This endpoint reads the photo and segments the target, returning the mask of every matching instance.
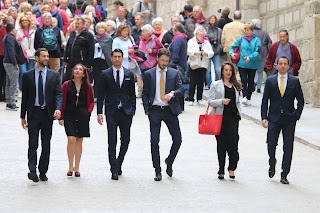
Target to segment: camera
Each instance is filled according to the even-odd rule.
[[[210,38],[210,43],[213,45],[218,45],[218,39],[216,38]]]

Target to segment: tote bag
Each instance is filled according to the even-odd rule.
[[[209,104],[207,108],[205,114],[199,116],[198,130],[199,134],[212,135],[220,135],[223,117],[223,115],[217,115],[216,113],[216,109],[215,107],[214,114],[208,114],[209,106]]]

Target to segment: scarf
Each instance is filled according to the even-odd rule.
[[[194,22],[198,24],[201,24],[205,22],[206,21],[203,15],[201,18],[197,20],[193,18]]]
[[[197,42],[201,44],[205,42],[205,41],[209,41],[210,40],[206,37],[202,37],[204,38],[200,40],[196,37]]]
[[[252,40],[252,36],[245,36],[246,39],[250,42]]]
[[[24,38],[28,38],[28,39],[32,37],[28,34],[30,34],[30,30],[28,29],[29,30],[25,30],[23,29],[24,36],[22,37]]]
[[[153,33],[158,37],[163,33],[164,29],[162,28],[161,30],[157,31],[153,29]]]
[[[98,39],[98,40],[106,36],[106,34],[101,34],[103,35],[96,35],[96,39]]]
[[[172,43],[177,37],[181,37],[185,39],[186,39],[189,37],[185,34],[183,33],[179,33],[175,35],[174,36],[172,40]]]

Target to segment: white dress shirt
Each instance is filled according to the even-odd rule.
[[[284,92],[286,89],[288,77],[288,73],[284,74],[286,75],[280,75],[282,74],[278,73],[278,80],[277,78],[279,90],[280,92],[280,88],[281,76],[284,76]]]
[[[161,70],[157,64],[156,71],[156,89],[155,98],[153,104],[153,105],[162,106],[169,106],[168,101],[162,101],[160,95],[160,78],[161,74],[160,72]],[[165,83],[166,81],[166,76],[167,68],[165,68],[163,73],[164,75]]]
[[[121,88],[124,78],[124,71],[122,66],[119,70],[119,76],[120,86]],[[114,66],[112,66],[113,70],[113,75],[116,83],[117,79],[116,81],[117,77],[117,72],[118,68],[117,70]],[[118,107],[122,107],[122,104],[120,100],[120,105],[119,103]]]

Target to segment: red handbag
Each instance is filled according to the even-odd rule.
[[[240,50],[242,42],[242,38],[241,38],[239,47],[235,47],[234,49],[234,53],[233,53],[235,58],[233,59],[231,56],[231,61],[233,64],[237,64],[239,62],[240,58]]]
[[[209,106],[209,104],[204,115],[200,115],[199,117],[198,130],[199,134],[212,135],[220,135],[223,117],[223,115],[217,115],[216,112],[216,108],[214,108],[214,114],[208,114]]]

